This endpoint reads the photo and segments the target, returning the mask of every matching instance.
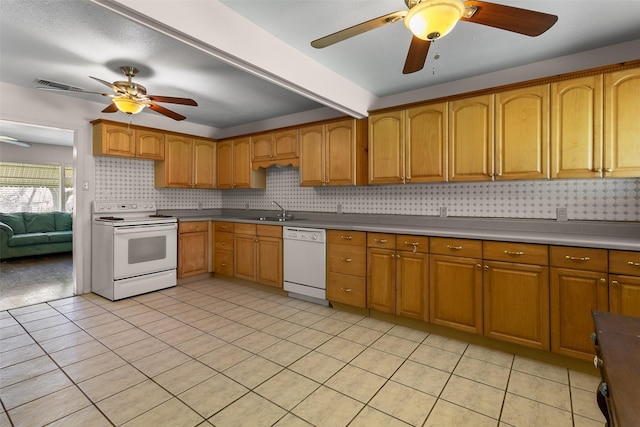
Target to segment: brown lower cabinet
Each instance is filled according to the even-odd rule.
[[[336,230],[327,230],[327,299],[330,301],[349,305],[360,308],[366,308],[366,233]]]
[[[610,250],[609,253],[609,290],[610,312],[633,316],[640,317],[640,252]]]
[[[214,272],[229,276],[233,276],[234,270],[234,223],[230,222],[215,222],[214,229]]]
[[[205,273],[208,271],[208,221],[195,221],[191,222],[181,222],[178,226],[178,278],[182,278]]]
[[[234,276],[240,278],[280,288],[283,286],[282,227],[274,226],[236,223],[234,227]]]

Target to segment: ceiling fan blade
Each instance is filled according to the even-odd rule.
[[[476,8],[475,12],[471,17],[467,18],[463,16],[461,20],[497,28],[525,35],[534,37],[543,33],[553,26],[559,18],[557,16],[540,12],[503,5],[480,1],[471,0],[464,2],[465,9]]]
[[[178,121],[186,119],[186,117],[168,109],[164,107],[158,105],[151,102],[147,106],[152,110],[171,118]]]
[[[114,113],[118,111],[119,111],[117,107],[114,103],[112,103],[104,109],[101,111],[104,113]]]
[[[196,101],[192,99],[175,97],[159,96],[150,95],[146,97],[151,101],[158,102],[171,103],[185,105],[196,106],[198,105]]]
[[[114,92],[119,93],[127,93],[123,89],[111,83],[101,79],[92,76],[88,76],[91,78],[111,88]]]
[[[114,95],[113,94],[109,94],[98,92],[89,91],[83,90],[70,89],[66,89],[50,87],[37,87],[36,89],[44,91],[50,91],[54,92],[65,91],[70,91],[74,92],[91,94],[95,94],[107,97],[114,97]]]
[[[416,72],[422,69],[426,61],[427,55],[430,47],[431,41],[427,40],[423,40],[415,36],[413,36],[409,49],[403,70],[403,74],[408,74]]]
[[[315,40],[310,43],[312,47],[320,49],[363,33],[403,19],[406,15],[408,11],[398,11],[358,24]]]

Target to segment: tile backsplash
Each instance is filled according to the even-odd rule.
[[[155,200],[159,209],[233,209],[245,209],[248,205],[251,210],[274,210],[271,201],[275,200],[289,211],[336,212],[340,206],[344,213],[362,213],[439,216],[441,207],[446,207],[448,216],[552,219],[556,217],[556,207],[566,207],[569,220],[640,221],[640,178],[618,179],[547,180],[470,183],[448,183],[347,187],[299,187],[299,170],[292,167],[267,169],[267,189],[215,190],[189,189],[166,189],[154,187],[154,162],[146,160],[96,157],[96,199],[138,199]]]

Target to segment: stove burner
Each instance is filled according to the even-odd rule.
[[[159,214],[153,214],[148,216],[151,218],[171,218],[174,216],[169,215]]]
[[[111,216],[107,216],[105,217],[101,217],[97,218],[100,220],[111,221],[123,221],[124,219],[125,218]]]

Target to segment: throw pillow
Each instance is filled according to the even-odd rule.
[[[72,218],[71,213],[65,212],[54,212],[55,224],[55,231],[68,231],[72,230]]]
[[[0,214],[0,221],[3,222],[12,228],[15,234],[22,234],[26,233],[26,230],[22,213],[8,213],[4,214]]]

